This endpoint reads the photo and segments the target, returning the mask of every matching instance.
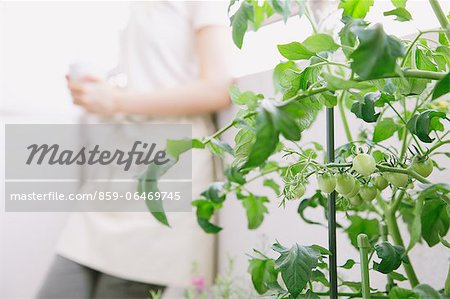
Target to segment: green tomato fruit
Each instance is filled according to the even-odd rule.
[[[427,159],[423,161],[415,161],[412,165],[411,167],[413,171],[424,177],[428,177],[432,172],[434,167],[433,163],[431,159]]]
[[[374,158],[371,155],[367,154],[358,154],[353,160],[353,169],[363,176],[368,176],[372,174],[376,169],[376,162]]]
[[[359,194],[363,200],[369,202],[373,200],[377,195],[378,190],[374,185],[370,184],[369,185],[365,185],[360,188]]]
[[[355,182],[354,186],[352,190],[349,194],[346,195],[346,197],[350,199],[350,198],[355,197],[359,192],[360,188],[360,184],[356,179]]]
[[[377,176],[376,176],[374,180],[374,184],[380,191],[386,189],[389,184],[389,183],[383,176],[379,175]]]
[[[352,206],[356,207],[360,206],[363,202],[363,200],[360,195],[357,194],[356,196],[349,198],[349,201]]]
[[[303,184],[299,183],[295,188],[293,191],[293,199],[300,199],[305,193],[305,186]]]
[[[384,176],[392,185],[398,188],[403,188],[407,186],[408,182],[408,176],[407,174],[397,173],[385,173]]]
[[[355,181],[354,177],[347,173],[343,173],[345,174],[338,174],[336,177],[336,191],[342,195],[345,196],[349,194],[353,189],[355,185]]]
[[[318,186],[321,191],[325,193],[331,193],[335,190],[336,186],[336,179],[334,176],[334,175],[327,173],[324,174],[319,176],[317,176],[317,180]]]

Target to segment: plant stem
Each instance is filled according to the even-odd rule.
[[[429,2],[441,26],[445,31],[446,29],[446,33],[445,33],[448,39],[450,39],[450,25],[449,21],[446,16],[442,9],[438,0],[429,0]]]
[[[447,73],[421,70],[404,69],[402,72],[402,76],[407,78],[429,79],[432,80],[440,80],[445,77]],[[376,79],[363,80],[358,78],[355,79],[355,81],[360,82],[371,81],[379,79],[396,78],[402,77],[398,74],[389,74]]]
[[[325,165],[326,167],[335,168],[342,168],[351,167],[352,165],[352,163],[329,163]]]
[[[450,144],[450,140],[444,140],[446,141],[442,141],[437,143],[428,150],[426,154],[428,155],[430,154],[437,149],[442,146],[446,144]]]
[[[406,77],[419,78],[437,80],[441,80],[446,74],[447,73],[429,71],[419,70],[404,70],[402,74]]]
[[[362,294],[363,299],[370,299],[370,288],[369,269],[368,252],[369,254],[370,244],[367,235],[363,234],[359,234],[357,240],[360,253],[361,280]]]
[[[382,165],[377,165],[378,170],[381,172],[389,172],[406,174],[414,178],[420,182],[426,184],[431,184],[431,182],[427,180],[427,179],[408,168],[408,169],[399,168],[386,166]]]
[[[400,155],[400,161],[402,161],[402,163],[405,156],[408,145],[407,136],[408,138],[408,130],[405,124],[405,128],[404,126],[403,131],[402,139],[403,137],[402,144]]]
[[[353,140],[348,122],[345,111],[344,104],[344,96],[346,92],[347,91],[343,90],[338,100],[338,107],[343,125],[344,127],[344,129],[348,142],[353,142]]]
[[[387,223],[389,234],[390,234],[395,245],[404,247],[404,243],[402,238],[400,232],[397,221],[395,215],[395,210],[389,209],[385,215],[386,225]],[[407,276],[412,287],[418,286],[419,282],[413,267],[407,256],[404,258],[408,259],[409,263],[403,263],[404,268]]]
[[[323,86],[321,87],[309,90],[308,92],[299,94],[288,99],[279,104],[279,107],[285,106],[295,101],[305,98],[309,97],[309,96],[317,94],[322,93],[328,90],[329,89],[325,86]]]

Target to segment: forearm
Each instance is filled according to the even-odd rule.
[[[228,87],[232,80],[222,80],[218,82],[203,80],[199,80],[194,82],[171,88],[162,89],[150,92],[143,92],[125,91],[121,92],[117,99],[117,112],[125,114],[137,114],[153,116],[168,116],[191,115],[211,113],[224,109],[230,104],[228,93]]]

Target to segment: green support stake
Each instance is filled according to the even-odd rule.
[[[336,227],[336,208],[335,203],[336,193],[332,192],[328,197],[328,234],[329,250],[331,254],[329,258],[329,271],[330,293],[330,299],[338,299],[337,272],[337,262]],[[326,113],[327,153],[328,163],[333,163],[335,159],[334,136],[334,112],[333,108],[327,108]]]
[[[357,239],[360,256],[361,278],[361,291],[363,299],[371,299],[370,290],[369,267],[368,257],[371,246],[368,239],[368,236],[364,234],[359,234]]]

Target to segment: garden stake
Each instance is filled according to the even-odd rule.
[[[337,263],[336,228],[336,209],[335,204],[336,192],[333,192],[328,195],[328,234],[329,250],[331,254],[329,258],[329,270],[330,292],[330,298],[334,299],[338,298],[337,285]],[[327,149],[328,163],[333,163],[335,158],[334,139],[334,112],[333,108],[326,108],[327,144]]]
[[[369,269],[369,263],[368,258],[369,250],[371,246],[368,240],[368,236],[364,234],[359,234],[357,240],[360,253],[361,280],[361,284],[362,288],[361,290],[363,299],[370,299],[370,290]]]

